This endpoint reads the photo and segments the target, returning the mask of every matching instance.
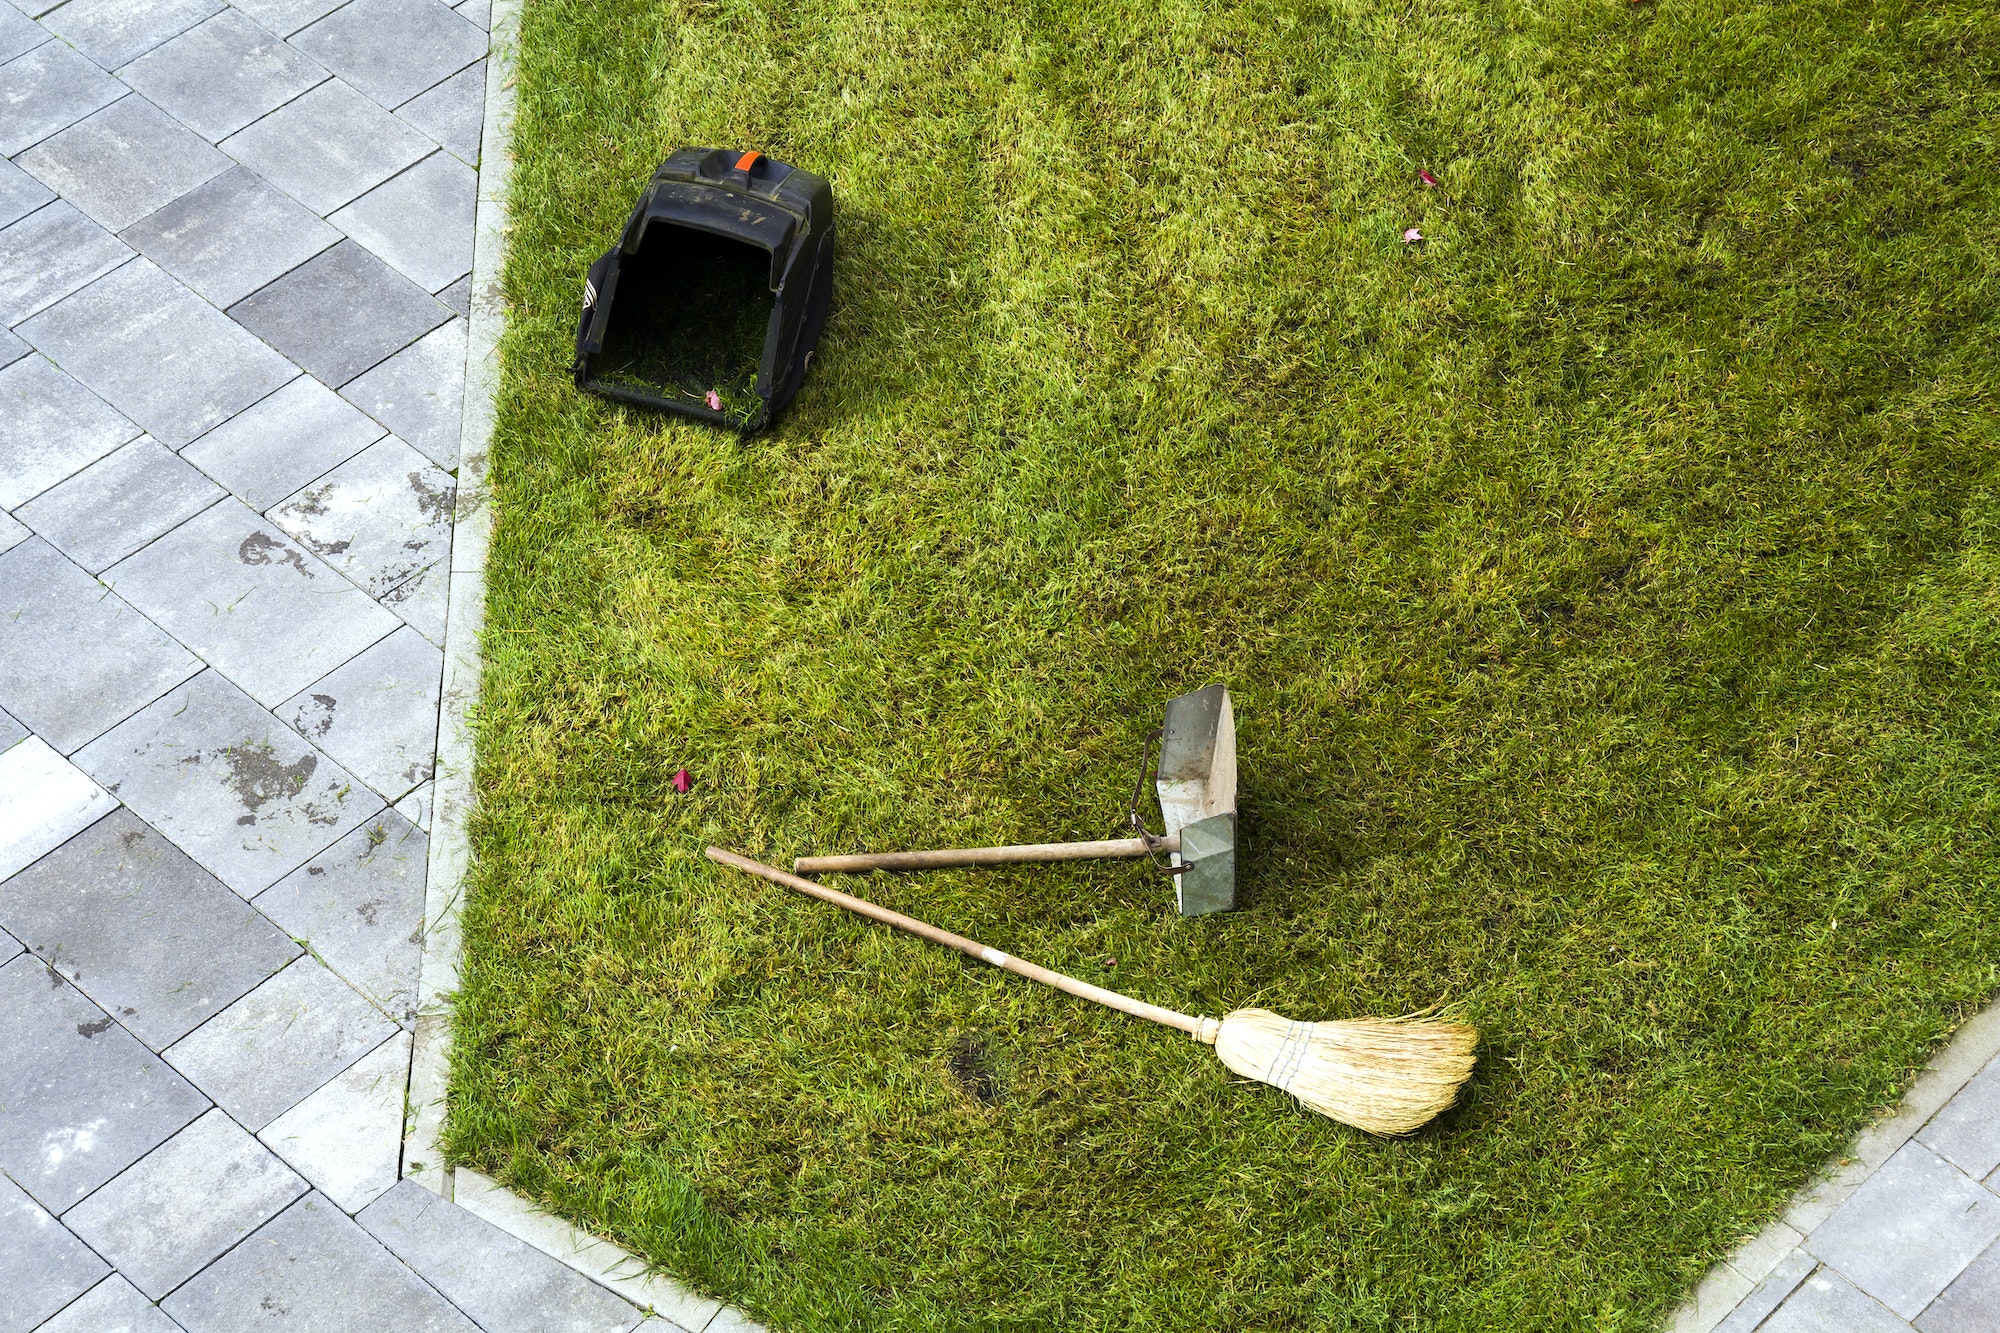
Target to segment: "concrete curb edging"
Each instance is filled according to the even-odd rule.
[[[542,1211],[505,1187],[468,1168],[454,1170],[454,1202],[643,1308],[692,1333],[713,1333],[757,1327],[716,1301],[695,1295],[668,1278],[647,1271],[644,1261],[617,1246],[578,1229]]]
[[[475,713],[479,702],[486,560],[492,526],[488,469],[498,383],[498,348],[506,317],[500,282],[507,238],[515,64],[522,0],[494,0],[490,16],[485,106],[478,177],[475,239],[457,494],[449,571],[446,635],[426,888],[424,943],[400,1173],[656,1316],[641,1327],[679,1328],[687,1333],[751,1333],[760,1327],[735,1310],[697,1295],[665,1276],[649,1272],[644,1260],[549,1214],[478,1172],[446,1165],[441,1146],[450,1061],[450,1002],[457,988],[461,942],[458,917],[470,861],[469,820],[474,807]]]
[[[449,571],[444,661],[426,884],[424,940],[408,1102],[410,1109],[401,1173],[450,1200],[453,1182],[437,1140],[442,1129],[449,1068],[449,998],[456,989],[460,945],[458,911],[470,856],[468,823],[474,800],[474,716],[480,691],[480,637],[483,629],[484,567],[491,527],[487,462],[494,421],[498,345],[505,313],[498,286],[504,257],[513,106],[513,61],[522,0],[495,0],[490,14],[485,109],[477,187],[475,238],[457,490]]]

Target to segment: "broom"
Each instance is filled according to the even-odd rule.
[[[1457,1022],[1371,1019],[1297,1023],[1264,1009],[1237,1009],[1220,1020],[1192,1016],[1140,1001],[1041,967],[877,905],[711,845],[705,853],[711,859],[959,951],[1016,974],[1119,1011],[1189,1033],[1197,1040],[1214,1046],[1221,1061],[1236,1073],[1287,1091],[1312,1111],[1378,1135],[1410,1133],[1451,1105],[1473,1069],[1477,1032]]]

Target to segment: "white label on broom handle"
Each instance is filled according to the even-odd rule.
[[[983,960],[996,967],[1004,967],[1009,960],[1009,955],[999,950],[983,946],[981,955]]]

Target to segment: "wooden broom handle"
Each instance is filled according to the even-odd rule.
[[[1128,997],[1039,966],[894,911],[717,847],[706,848],[709,859],[837,905],[857,914],[951,948],[1012,973],[1127,1014],[1189,1033],[1212,1043],[1216,1021],[1197,1018]]]
[[[854,872],[877,870],[905,870],[1031,862],[1051,862],[1090,859],[1139,858],[1150,854],[1146,839],[1132,838],[1100,841],[1049,843],[966,849],[947,849],[795,858],[794,869],[797,873]],[[1180,850],[1178,833],[1154,841],[1152,850],[1174,852]]]

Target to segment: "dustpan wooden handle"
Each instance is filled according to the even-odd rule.
[[[1212,1043],[1215,1020],[1197,1018],[1128,997],[1039,966],[888,909],[712,845],[705,850],[711,860],[837,905],[857,914],[951,948],[1012,973],[1121,1012],[1189,1033]]]
[[[1138,858],[1149,855],[1148,843],[1140,838],[1083,842],[1064,842],[964,849],[947,849],[795,858],[794,868],[798,873],[858,872],[878,870],[909,870],[1031,862],[1054,862],[1090,859]],[[1179,851],[1178,834],[1154,841],[1152,850]]]

